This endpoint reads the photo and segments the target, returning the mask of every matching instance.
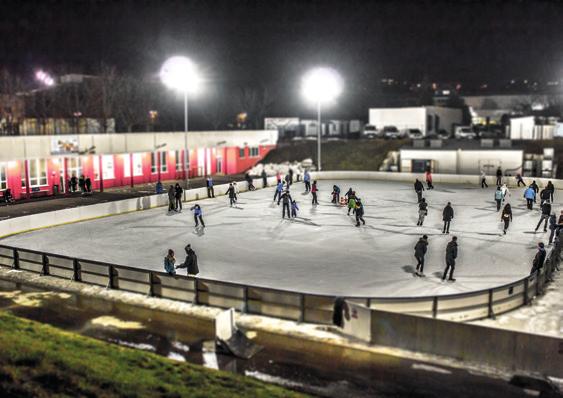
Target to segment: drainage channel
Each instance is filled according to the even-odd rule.
[[[323,357],[307,355],[305,346],[300,350],[279,348],[279,344],[268,345],[267,341],[260,341],[266,347],[251,359],[244,360],[214,352],[213,332],[208,323],[192,320],[178,314],[166,313],[74,294],[54,291],[45,291],[0,279],[0,309],[20,317],[52,325],[58,328],[119,345],[145,350],[174,360],[185,361],[211,368],[242,374],[299,391],[323,397],[457,397],[522,397],[525,392],[501,379],[473,374],[464,370],[434,366],[410,360],[385,357],[360,367],[347,362],[344,358],[332,359],[329,354]]]

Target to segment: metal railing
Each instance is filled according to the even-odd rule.
[[[108,288],[202,305],[224,308],[233,308],[244,313],[270,316],[302,322],[331,324],[335,296],[316,294],[234,283],[196,277],[177,275],[173,276],[162,272],[148,270],[3,245],[0,245],[0,266],[8,267]],[[545,286],[551,279],[560,262],[560,244],[548,253],[544,266],[540,271],[509,284],[493,288],[460,294],[419,297],[375,297],[353,296],[345,299],[377,309],[456,321],[468,321],[492,317],[528,304],[534,297],[543,293]]]

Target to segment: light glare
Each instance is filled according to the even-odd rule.
[[[316,103],[324,103],[331,102],[339,96],[342,91],[342,80],[338,72],[333,69],[324,67],[320,67],[310,71],[303,77],[302,86],[302,92],[305,98],[310,101]]]
[[[196,68],[190,59],[182,56],[174,56],[165,61],[160,71],[160,77],[163,84],[172,89],[184,92],[192,93],[198,90],[200,83]]]

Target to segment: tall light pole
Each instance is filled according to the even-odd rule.
[[[302,94],[308,101],[316,104],[317,108],[317,121],[318,125],[317,134],[317,165],[319,172],[322,168],[321,163],[321,129],[322,131],[321,111],[322,105],[330,103],[338,97],[342,91],[342,80],[339,74],[334,69],[325,67],[318,67],[310,71],[303,77],[302,84]]]
[[[189,58],[182,56],[174,56],[165,61],[160,70],[160,78],[164,85],[183,94],[184,100],[184,160],[184,169],[186,189],[189,188],[189,166],[188,143],[188,114],[189,94],[197,91],[200,85],[200,79],[198,75],[197,68]]]

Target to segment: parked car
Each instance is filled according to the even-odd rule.
[[[421,130],[417,129],[407,129],[406,132],[407,136],[411,139],[420,139],[424,137],[424,136]]]
[[[384,126],[383,130],[383,137],[389,139],[394,139],[403,138],[405,135],[398,130],[396,126]]]
[[[443,129],[440,129],[437,134],[440,139],[448,139],[450,138],[450,134],[447,130]]]
[[[457,126],[455,130],[455,137],[459,139],[474,139],[478,136],[476,134],[470,126]]]
[[[380,135],[377,130],[375,126],[367,124],[364,127],[363,135],[367,138],[376,138]]]

